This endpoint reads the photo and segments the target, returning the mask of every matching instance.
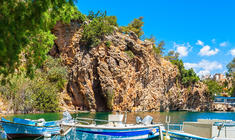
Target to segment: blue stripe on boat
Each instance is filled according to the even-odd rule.
[[[152,133],[152,129],[147,129],[149,130],[132,131],[118,132],[104,132],[92,131],[78,130],[76,131],[82,132],[94,134],[108,135],[111,136],[138,136],[143,135],[150,134],[151,131]],[[156,133],[159,132],[159,129],[156,129]]]

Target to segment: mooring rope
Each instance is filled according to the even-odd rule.
[[[44,136],[40,136],[36,138],[33,140],[38,140],[40,138]]]

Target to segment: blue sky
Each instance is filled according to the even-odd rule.
[[[174,50],[181,54],[181,59],[185,62],[185,67],[189,68],[192,67],[199,75],[219,73],[222,73],[227,70],[226,66],[235,56],[235,0],[144,0],[88,0],[77,0],[77,8],[83,13],[88,14],[89,11],[95,11],[99,10],[104,11],[106,10],[108,15],[117,15],[119,26],[126,25],[132,21],[135,18],[142,16],[144,17],[144,25],[143,29],[146,37],[153,35],[157,38],[157,41],[165,40],[165,51]]]

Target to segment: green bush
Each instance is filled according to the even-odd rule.
[[[12,109],[16,112],[17,111],[22,111],[26,112],[35,111],[54,112],[59,110],[59,95],[62,89],[64,88],[67,81],[67,72],[66,68],[61,65],[59,59],[53,59],[52,57],[48,57],[48,58],[43,64],[42,69],[36,69],[34,76],[32,79],[26,76],[27,72],[23,72],[20,74],[14,74],[8,77],[10,80],[5,85],[1,85],[0,88],[1,97],[10,102],[10,109]]]
[[[82,35],[81,42],[84,45],[90,47],[96,47],[101,41],[105,35],[111,34],[114,30],[114,26],[117,26],[117,20],[115,16],[106,16],[106,14],[99,14],[95,15],[91,14],[93,15],[88,15],[88,18],[93,19],[88,24],[84,26],[84,30]]]
[[[59,99],[58,94],[59,92],[57,88],[51,83],[46,80],[43,79],[39,81],[35,81],[35,83],[33,83],[31,89],[32,87],[32,92],[34,93],[32,97],[33,101],[34,101],[33,106],[35,110],[39,111],[50,112],[54,112],[59,111]]]
[[[221,95],[219,94],[223,92],[223,87],[220,85],[215,81],[211,79],[206,79],[208,80],[203,81],[207,86],[208,87],[208,91],[207,92],[211,94],[212,96],[216,95],[214,94]]]
[[[174,60],[171,60],[172,64],[177,65],[178,69],[179,69],[179,73],[180,73],[178,77],[181,81],[183,85],[188,86],[189,86],[196,83],[196,82],[200,80],[198,76],[196,74],[193,69],[186,70],[184,67],[183,61],[178,59]]]
[[[67,68],[62,66],[60,59],[53,59],[52,57],[48,57],[47,61],[45,61],[44,65],[43,65],[45,73],[47,78],[50,82],[55,84],[59,90],[61,90],[65,87],[64,86],[67,81]]]
[[[108,48],[111,46],[111,42],[110,41],[106,41],[105,44]]]

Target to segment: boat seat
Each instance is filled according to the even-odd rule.
[[[114,126],[121,124],[122,124],[123,116],[123,114],[118,114],[112,115],[114,114],[109,114],[108,117],[109,125],[116,125]]]

